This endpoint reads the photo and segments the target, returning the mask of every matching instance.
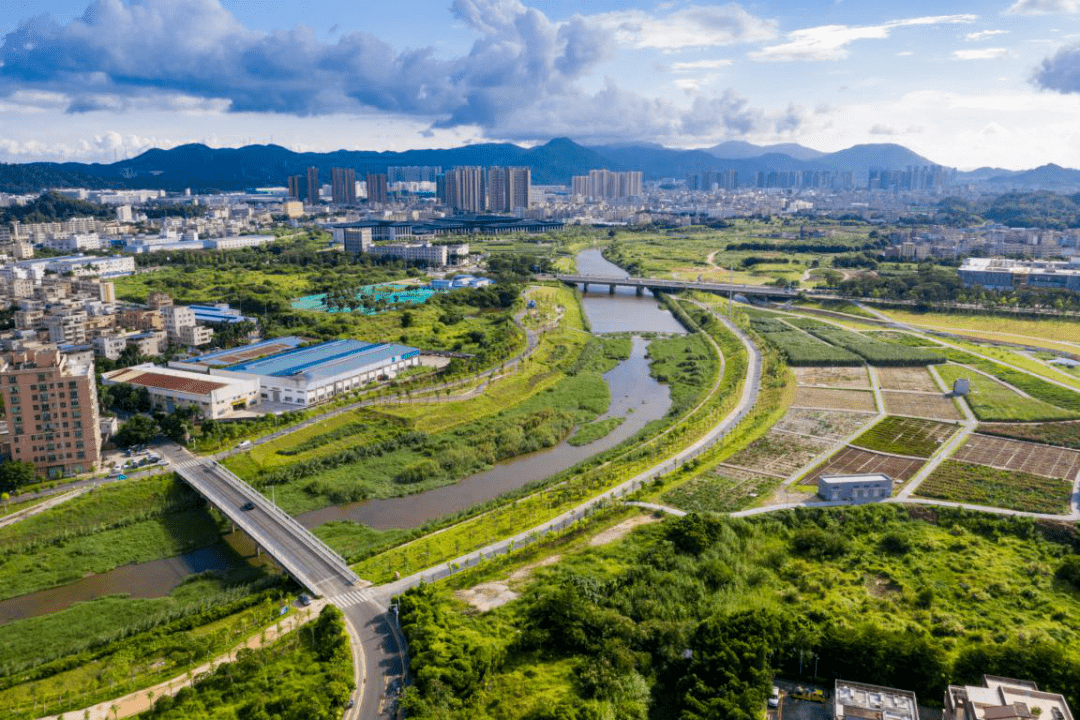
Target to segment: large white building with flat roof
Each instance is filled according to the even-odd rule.
[[[966,287],[977,286],[995,290],[1034,289],[1080,291],[1080,258],[1072,258],[1068,262],[1056,261],[1025,261],[1003,258],[966,258],[958,271],[960,279]]]
[[[154,408],[168,413],[179,407],[194,407],[200,416],[211,419],[219,419],[239,410],[259,403],[259,382],[257,378],[233,377],[213,377],[203,374],[147,364],[143,364],[106,373],[101,377],[104,385],[129,384],[144,387],[148,390]]]

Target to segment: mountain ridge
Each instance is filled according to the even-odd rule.
[[[671,149],[650,143],[585,146],[563,137],[529,148],[507,143],[477,143],[454,148],[415,149],[404,151],[343,150],[321,153],[292,151],[279,145],[251,145],[235,148],[213,148],[195,142],[168,149],[152,148],[132,158],[112,163],[46,163],[0,164],[0,191],[29,193],[57,187],[180,189],[235,191],[256,187],[285,185],[289,175],[303,175],[310,166],[318,167],[321,181],[329,183],[331,167],[354,168],[361,178],[365,172],[385,172],[388,166],[428,165],[448,168],[459,165],[515,165],[531,167],[535,184],[568,184],[572,176],[586,174],[591,169],[642,170],[645,180],[680,179],[698,172],[735,170],[742,177],[753,177],[755,173],[814,171],[852,172],[864,178],[872,169],[902,170],[910,166],[936,165],[933,161],[897,144],[862,144],[827,154],[793,144],[759,146],[737,140],[702,149]],[[1080,188],[1080,171],[1051,165],[1024,171],[1010,171],[987,167],[956,175],[959,182],[1029,188]],[[716,152],[746,155],[733,158],[718,158]]]

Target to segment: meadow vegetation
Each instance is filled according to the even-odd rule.
[[[913,690],[923,703],[935,704],[949,682],[978,683],[983,673],[1039,678],[1041,689],[1063,693],[1075,705],[1080,684],[1080,656],[1073,647],[1080,636],[1080,597],[1068,578],[1077,560],[1069,527],[1042,527],[1028,520],[984,516],[946,509],[907,509],[893,505],[786,512],[750,519],[708,518],[695,514],[642,527],[620,543],[569,553],[562,547],[557,564],[535,569],[521,599],[482,614],[467,610],[445,590],[427,586],[410,591],[402,600],[402,623],[410,642],[415,685],[407,690],[400,706],[408,717],[482,718],[599,718],[760,717],[775,673],[787,678],[845,678]]]

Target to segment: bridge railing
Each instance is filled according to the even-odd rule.
[[[181,468],[176,471],[204,497],[254,540],[258,545],[271,554],[283,566],[287,572],[308,589],[314,590],[317,586],[302,566],[295,562],[284,552],[273,552],[276,543],[243,515],[237,512],[230,502],[211,485],[205,482],[187,468]]]
[[[359,580],[342,557],[302,525],[298,521],[275,504],[266,499],[265,495],[257,491],[241,478],[216,462],[211,461],[213,471],[238,488],[247,496],[257,503],[291,530],[293,535],[302,542],[332,564],[349,580]]]

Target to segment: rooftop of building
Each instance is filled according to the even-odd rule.
[[[269,339],[240,347],[211,352],[196,356],[185,358],[182,362],[212,367],[225,367],[236,365],[283,352],[311,342],[305,338],[294,336],[287,336],[278,338]]]
[[[871,474],[828,475],[820,476],[819,481],[829,484],[863,483],[870,482],[891,482],[891,478],[887,475],[879,473],[873,473]]]
[[[211,381],[210,376],[167,368],[146,365],[120,369],[104,374],[103,378],[109,382],[131,384],[147,387],[199,395],[207,395],[218,389],[228,387],[231,383],[226,379],[215,378]]]
[[[1075,257],[1067,261],[1055,261],[1037,260],[1029,261],[1010,258],[977,258],[969,257],[964,259],[960,269],[965,270],[978,271],[1029,272],[1036,271],[1067,274],[1080,274],[1080,257]]]
[[[949,693],[955,698],[967,698],[978,720],[1006,720],[1014,718],[1022,719],[1038,717],[1042,720],[1073,720],[1068,704],[1061,694],[1039,691],[1036,682],[986,675],[983,686],[949,686]]]
[[[915,693],[910,691],[836,679],[834,696],[835,708],[834,716],[839,720],[850,717],[866,720],[919,720]]]
[[[302,375],[309,379],[332,377],[417,355],[421,352],[416,348],[395,344],[368,343],[356,340],[336,340],[312,346],[293,349],[227,368],[232,372],[275,377],[288,377]]]

